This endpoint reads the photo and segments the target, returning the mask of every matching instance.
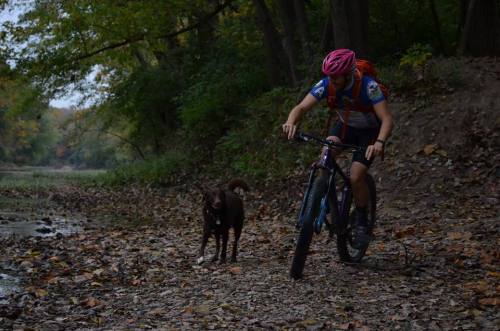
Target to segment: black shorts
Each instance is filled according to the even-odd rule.
[[[380,127],[372,128],[361,129],[349,126],[346,126],[344,139],[342,139],[342,132],[344,124],[342,122],[338,122],[332,129],[330,132],[330,136],[336,136],[341,139],[341,143],[350,144],[365,148],[368,146],[373,144],[376,140],[380,131]],[[364,153],[354,151],[352,161],[356,161],[361,163],[369,167],[373,161],[373,157],[371,160],[367,160]]]

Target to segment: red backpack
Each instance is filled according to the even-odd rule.
[[[371,61],[360,59],[356,59],[356,70],[354,74],[355,81],[354,83],[352,97],[353,95],[354,104],[350,106],[345,105],[345,120],[342,132],[342,140],[345,136],[345,132],[349,115],[352,107],[356,109],[356,111],[365,112],[374,112],[373,106],[367,106],[362,103],[359,98],[362,82],[363,75],[367,75],[373,78],[379,86],[383,94],[385,99],[387,99],[389,94],[389,90],[380,80],[374,65]],[[326,133],[329,131],[332,118],[335,113],[335,108],[337,108],[336,91],[332,82],[330,80],[328,88],[328,92],[327,103],[330,110],[330,115],[327,122]]]

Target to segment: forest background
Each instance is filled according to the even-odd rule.
[[[500,0],[400,0],[322,0],[192,0],[97,1],[93,0],[5,1],[1,2],[3,12],[20,12],[18,19],[4,22],[0,36],[0,161],[5,167],[26,165],[85,168],[105,168],[111,170],[96,179],[99,183],[110,184],[147,183],[168,184],[188,174],[228,172],[257,179],[286,174],[301,164],[310,162],[314,148],[295,149],[281,135],[281,126],[290,110],[322,76],[320,70],[322,58],[334,48],[351,47],[359,57],[374,61],[385,84],[390,86],[392,100],[402,95],[418,95],[422,91],[437,91],[462,85],[467,80],[452,60],[447,66],[446,58],[495,56],[500,55]],[[312,114],[303,125],[304,130],[320,133],[328,116],[325,104]],[[50,100],[75,94],[82,96],[79,104],[66,108],[49,107]]]

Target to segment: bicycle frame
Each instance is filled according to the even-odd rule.
[[[331,154],[328,149],[324,149],[320,157],[320,160],[312,166],[309,177],[307,189],[304,196],[299,215],[297,227],[301,227],[303,224],[304,211],[305,205],[309,196],[311,187],[318,171],[326,171],[328,176],[327,188],[320,204],[320,211],[317,218],[314,222],[314,230],[318,235],[326,219],[326,215],[331,211],[332,215],[332,226],[339,225],[346,225],[349,215],[348,202],[351,197],[352,191],[349,175],[345,173],[337,163],[335,159]],[[325,141],[299,132],[298,138],[305,141],[312,140],[318,141],[324,145],[354,149],[359,150],[356,146],[341,144]],[[336,191],[336,183],[335,179],[337,172],[343,179],[344,183],[342,190],[340,202],[338,199]]]

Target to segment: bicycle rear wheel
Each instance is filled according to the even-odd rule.
[[[312,240],[313,232],[313,225],[315,220],[319,213],[321,200],[325,194],[329,177],[320,170],[311,185],[312,186],[309,192],[309,196],[305,202],[304,211],[304,217],[303,224],[300,230],[290,272],[290,276],[294,279],[302,278],[306,259],[310,244]]]
[[[353,221],[352,212],[353,207],[352,204],[352,192],[347,198],[348,199],[346,208],[349,212],[349,220],[342,225],[337,235],[337,247],[341,262],[348,262],[359,263],[364,256],[368,247],[368,245],[360,249],[356,249],[352,247],[353,239],[353,233],[355,225]],[[373,234],[373,230],[376,220],[376,189],[374,180],[371,175],[367,174],[365,178],[368,187],[369,197],[367,209],[368,227],[369,236]]]

